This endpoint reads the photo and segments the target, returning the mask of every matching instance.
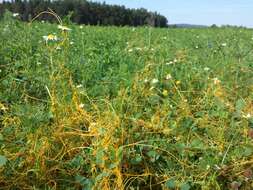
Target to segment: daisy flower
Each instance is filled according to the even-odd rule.
[[[46,36],[43,36],[43,38],[46,42],[51,41],[57,41],[58,39],[56,35],[50,34]]]
[[[63,31],[71,31],[71,29],[67,27],[62,25],[58,25],[58,29],[62,30]]]
[[[159,82],[159,80],[155,78],[152,80],[152,84],[155,84]]]
[[[175,63],[172,61],[169,62],[165,64],[167,65],[171,65]]]
[[[247,119],[251,119],[252,117],[253,116],[249,113],[245,115],[242,115],[243,118]]]
[[[226,47],[228,45],[226,43],[222,43],[221,45],[222,47]]]
[[[19,13],[13,13],[13,17],[18,17],[19,15]]]
[[[83,109],[81,108],[84,108],[84,104],[80,104],[79,107],[79,108]]]
[[[172,77],[171,74],[167,74],[165,78],[167,79],[165,80],[169,80],[173,78]]]
[[[213,81],[215,85],[217,85],[221,83],[221,81],[217,78],[213,78]]]
[[[77,88],[82,88],[83,86],[84,85],[80,84],[75,87]]]

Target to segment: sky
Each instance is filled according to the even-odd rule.
[[[109,4],[124,5],[129,8],[139,8],[143,7],[151,11],[156,11],[167,17],[170,24],[175,24],[184,23],[191,24],[210,25],[214,24],[221,25],[227,25],[225,24],[242,26],[253,27],[253,0],[92,0],[102,2],[104,1]]]

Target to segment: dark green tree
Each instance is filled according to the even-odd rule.
[[[149,12],[145,9],[129,9],[123,6],[113,5],[108,5],[104,2],[105,3],[92,2],[84,0],[17,0],[9,2],[3,1],[0,5],[0,16],[3,16],[4,10],[8,10],[14,13],[20,13],[20,18],[24,21],[28,21],[43,11],[50,9],[54,10],[60,17],[65,17],[71,13],[71,21],[78,24],[102,25],[129,26],[137,26],[150,25],[156,27],[167,27],[167,18],[155,12]],[[48,21],[52,22],[55,20],[49,15],[41,15],[38,19],[48,20]]]

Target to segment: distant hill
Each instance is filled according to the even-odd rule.
[[[167,26],[169,27],[171,27],[174,28],[172,27],[177,28],[205,28],[209,27],[205,25],[201,25],[187,24],[183,23],[181,24],[171,24]]]

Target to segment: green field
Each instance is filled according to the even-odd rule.
[[[71,31],[60,30],[56,24],[43,23],[35,21],[31,23],[24,23],[5,14],[5,19],[0,22],[0,189],[102,189],[109,190],[160,189],[199,190],[252,189],[253,153],[253,30],[240,28],[169,29],[158,29],[147,27],[134,28],[128,27],[108,27],[80,26],[72,24],[66,25]]]

